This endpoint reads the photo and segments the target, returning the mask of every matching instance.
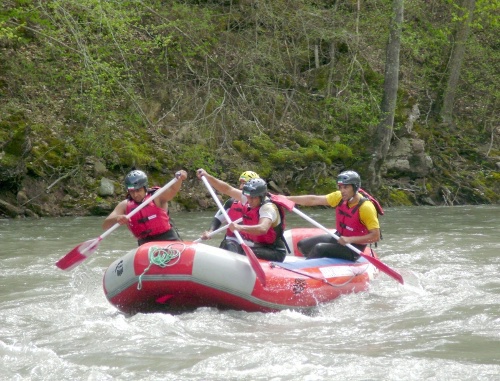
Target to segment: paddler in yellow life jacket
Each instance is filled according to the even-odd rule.
[[[348,170],[339,174],[337,178],[338,190],[326,195],[312,195],[288,196],[287,198],[299,205],[308,206],[329,206],[336,209],[336,230],[339,237],[338,241],[329,234],[324,234],[304,239],[298,242],[298,248],[308,259],[325,257],[338,258],[356,261],[360,256],[344,245],[351,244],[362,252],[368,244],[379,242],[380,238],[380,228],[376,206],[368,199],[363,197],[358,191],[361,185],[361,179],[357,172]]]
[[[246,244],[247,244],[258,258],[272,261],[282,262],[285,258],[286,254],[286,248],[282,236],[284,224],[284,212],[276,204],[272,202],[268,196],[267,184],[264,180],[259,178],[248,180],[241,190],[233,187],[225,182],[210,175],[203,169],[198,169],[197,174],[198,178],[205,177],[211,186],[221,193],[225,194],[240,202],[244,207],[242,212],[243,216],[243,220],[241,224],[231,223],[228,228],[231,231],[238,230]],[[244,254],[243,250],[236,240],[227,250],[239,253]]]
[[[143,202],[147,202],[151,196],[158,188],[148,188],[148,180],[147,176],[143,171],[137,170],[133,170],[125,177],[125,183],[128,194],[126,199],[120,202],[111,213],[104,221],[102,226],[105,231],[116,223],[122,225],[127,224],[128,228],[138,240],[138,245],[153,241],[181,241],[180,237],[172,225],[168,212],[168,201],[172,200],[179,191],[182,185],[183,180],[187,179],[187,172],[183,170],[178,171],[175,175],[178,181],[168,188],[145,207],[129,219],[127,215]]]

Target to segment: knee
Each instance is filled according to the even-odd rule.
[[[302,239],[301,242],[300,240],[297,244],[297,246],[301,251],[304,247],[304,244]]]
[[[286,251],[277,251],[276,257],[275,261],[278,262],[283,262],[285,260],[286,256]]]
[[[321,243],[317,243],[312,249],[307,257],[309,259],[327,257],[332,245],[331,244]]]
[[[307,244],[303,241],[305,240],[302,240],[297,243],[297,247],[300,252],[302,255],[307,256],[308,252],[307,248]]]
[[[317,247],[320,245],[315,245],[310,251],[307,256],[307,259],[311,259],[320,258],[321,256],[319,251]]]
[[[235,253],[240,253],[240,245],[234,241],[232,240],[223,240],[220,245],[219,247],[228,251],[234,252]]]

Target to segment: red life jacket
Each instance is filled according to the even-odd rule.
[[[227,211],[227,213],[232,222],[242,217],[244,217],[244,213],[248,208],[241,203],[240,201],[234,200],[230,207]],[[235,237],[235,234],[230,229],[226,229],[226,236],[229,237]]]
[[[261,235],[256,235],[240,232],[242,237],[250,241],[257,243],[268,245],[272,245],[278,240],[280,240],[283,233],[284,227],[284,214],[278,205],[277,206],[280,214],[281,222],[276,227],[272,227],[265,233]],[[260,207],[249,209],[243,213],[243,221],[244,225],[250,226],[258,224],[260,218],[259,213]],[[269,199],[264,201],[264,203],[273,202]]]
[[[367,201],[369,200],[365,198],[361,198],[358,204],[351,208],[348,207],[348,203],[342,200],[336,208],[336,229],[339,234],[346,237],[355,236],[362,236],[368,234],[368,230],[365,225],[361,223],[359,214],[359,210],[363,202]]]
[[[128,225],[129,230],[139,239],[163,233],[171,229],[170,219],[166,210],[157,206],[153,200],[140,211],[130,218]],[[129,197],[127,204],[126,213],[128,214],[136,208],[139,204]],[[157,189],[154,188],[149,190],[143,202],[146,202]]]
[[[366,191],[364,189],[360,188],[358,190],[359,193],[370,201],[372,202],[375,207],[377,212],[380,216],[384,215],[384,211],[379,201]],[[380,240],[382,240],[383,239],[382,230],[380,227]],[[377,241],[374,246],[377,247]]]
[[[364,189],[360,188],[359,187],[358,191],[360,194],[369,200],[373,203],[379,215],[384,215],[384,211],[377,199],[376,199],[366,191]]]

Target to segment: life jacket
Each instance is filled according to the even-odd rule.
[[[172,228],[169,216],[166,210],[157,206],[153,201],[148,201],[152,194],[160,188],[156,187],[147,190],[146,198],[142,202],[148,202],[148,205],[146,206],[130,218],[128,225],[129,230],[139,239],[163,233],[171,229]],[[128,195],[127,200],[126,214],[128,214],[141,204],[137,203]]]
[[[365,225],[361,223],[359,215],[359,210],[361,206],[364,202],[368,200],[367,198],[361,198],[358,204],[351,208],[348,207],[348,203],[341,200],[336,209],[336,229],[339,234],[346,237],[355,236],[362,236],[368,234],[368,230]]]
[[[379,215],[384,215],[384,211],[382,207],[378,201],[371,195],[368,192],[361,188],[359,188],[358,191],[360,194],[369,200],[373,203]]]
[[[291,250],[284,236],[284,232],[286,229],[286,227],[285,210],[289,210],[290,205],[288,200],[284,203],[281,198],[276,198],[274,194],[268,193],[267,195],[270,199],[278,208],[280,215],[281,226],[280,228],[281,232],[280,232],[279,236],[283,242],[286,249],[289,254],[291,253]]]
[[[347,207],[347,203],[345,203],[341,200],[336,208],[337,216],[336,218],[337,222],[336,230],[342,235],[347,236],[360,236],[369,233],[365,226],[361,222],[359,216],[359,209],[364,201],[371,201],[375,207],[378,215],[384,215],[384,211],[377,199],[376,199],[366,191],[359,187],[358,192],[363,196],[355,207],[351,209]],[[357,218],[357,221],[350,223],[354,224],[354,227],[347,224],[345,221],[342,220],[345,218]],[[356,226],[358,230],[366,233],[354,234],[349,232]],[[343,203],[344,205],[344,209],[338,209]],[[382,240],[382,232],[380,228],[380,240]],[[377,247],[377,243],[375,243],[375,247]],[[339,228],[343,229],[345,230],[339,230]],[[350,226],[350,228],[346,227]]]
[[[244,217],[244,213],[248,208],[241,203],[240,201],[234,200],[230,207],[227,211],[227,213],[231,221],[234,221],[242,217]],[[235,236],[234,232],[229,229],[226,229],[226,237],[235,237]]]
[[[283,237],[284,225],[285,227],[284,213],[281,207],[275,203],[280,214],[280,218],[281,222],[276,226],[271,228],[265,233],[261,235],[251,235],[247,233],[241,232],[241,236],[247,240],[257,243],[268,245],[272,245]],[[248,226],[257,225],[259,221],[259,211],[260,207],[249,209],[243,213],[243,223]],[[267,199],[262,203],[273,203],[271,200]]]
[[[384,215],[384,211],[378,200],[376,199],[366,191],[364,189],[360,188],[359,187],[358,192],[361,194],[374,204],[374,205],[379,216],[380,216]],[[380,227],[380,240],[384,239],[383,238],[382,234],[382,230]],[[377,247],[377,241],[374,246]]]

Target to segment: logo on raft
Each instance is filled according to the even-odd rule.
[[[116,276],[120,276],[122,275],[124,270],[123,269],[123,260],[120,260],[116,266],[114,272],[118,275]]]

